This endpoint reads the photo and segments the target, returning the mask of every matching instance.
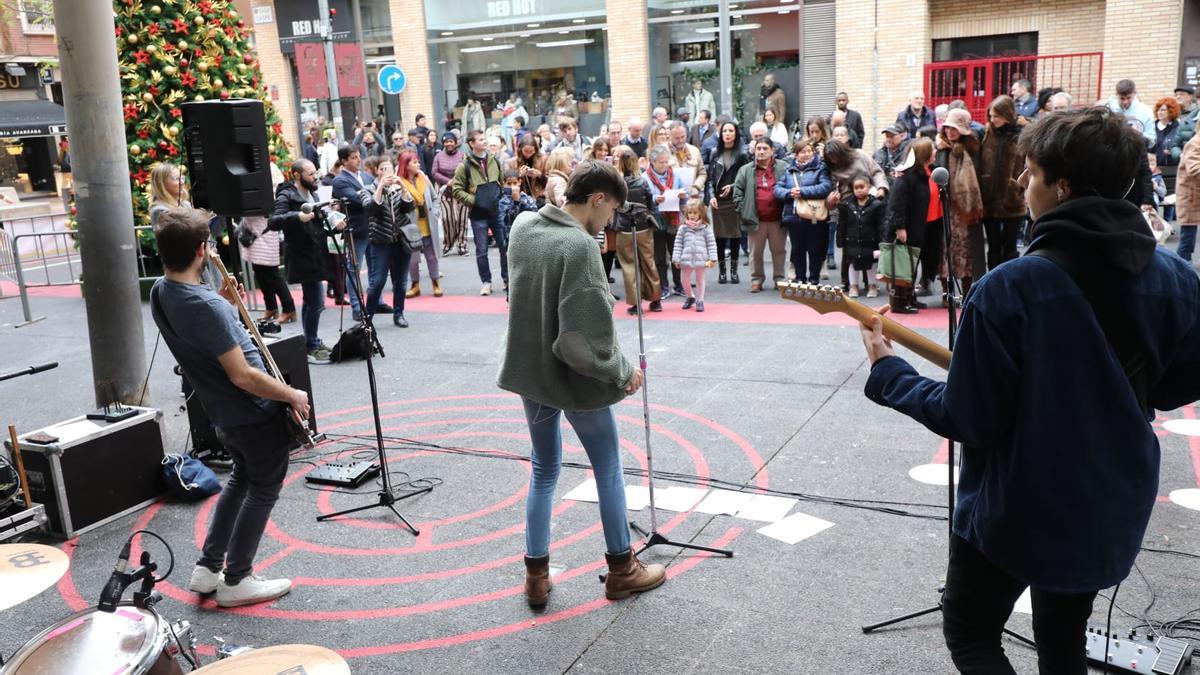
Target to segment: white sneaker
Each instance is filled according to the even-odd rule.
[[[819,275],[819,280],[829,280],[829,275],[828,270],[822,265]]]
[[[489,296],[492,292],[492,288],[490,283],[486,283],[482,285],[480,292],[480,296]]]
[[[212,571],[201,565],[196,565],[192,573],[189,585],[189,589],[194,592],[202,594],[209,594],[215,592],[218,586],[218,582],[222,579],[221,573]]]
[[[848,297],[853,298],[857,298],[861,295],[857,285],[851,285],[848,293]]]
[[[244,578],[236,585],[228,585],[222,576],[216,588],[216,602],[219,607],[235,607],[273,600],[285,595],[291,590],[292,582],[286,579],[269,580],[253,575]]]
[[[876,298],[879,294],[879,290],[876,285],[872,284],[869,288],[867,294],[867,298]]]

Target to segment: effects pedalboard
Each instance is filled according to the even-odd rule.
[[[371,461],[361,461],[349,463],[339,463],[331,462],[320,465],[305,476],[306,482],[310,483],[352,488],[357,487],[380,473],[379,465]]]
[[[1140,634],[1136,629],[1121,633],[1114,630],[1110,636],[1103,628],[1088,627],[1086,634],[1086,652],[1088,661],[1110,671],[1151,675],[1179,675],[1191,661],[1193,648],[1187,641],[1168,637],[1155,638],[1152,634]],[[1104,653],[1107,640],[1107,654]]]

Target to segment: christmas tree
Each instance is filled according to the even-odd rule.
[[[120,72],[130,180],[136,224],[148,224],[150,169],[161,160],[183,165],[182,102],[216,99],[260,99],[265,104],[270,160],[283,168],[289,163],[289,153],[282,137],[282,128],[264,84],[258,62],[247,43],[248,28],[231,2],[222,0],[114,0],[115,32]],[[143,245],[156,251],[153,234],[142,230],[138,236]]]

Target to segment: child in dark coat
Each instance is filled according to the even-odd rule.
[[[839,218],[836,236],[837,246],[843,249],[843,264],[848,265],[850,286],[842,289],[851,297],[859,297],[859,281],[855,274],[861,274],[862,285],[868,287],[867,297],[873,298],[878,296],[878,287],[875,276],[876,258],[881,239],[885,209],[884,203],[872,196],[870,178],[865,175],[857,175],[852,182],[854,200],[842,203],[839,208]]]
[[[531,211],[537,211],[537,205],[533,196],[522,192],[520,178],[517,171],[507,170],[503,173],[504,188],[501,193],[499,208],[502,222],[507,230],[511,230],[515,218],[522,212]]]

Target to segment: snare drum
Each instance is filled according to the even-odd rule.
[[[24,645],[0,670],[0,675],[64,675],[70,673],[95,673],[131,675],[182,675],[182,671],[175,659],[168,654],[166,649],[170,639],[166,623],[156,612],[136,607],[131,602],[120,603],[114,613],[101,612],[93,608],[79,612],[44,631]]]

